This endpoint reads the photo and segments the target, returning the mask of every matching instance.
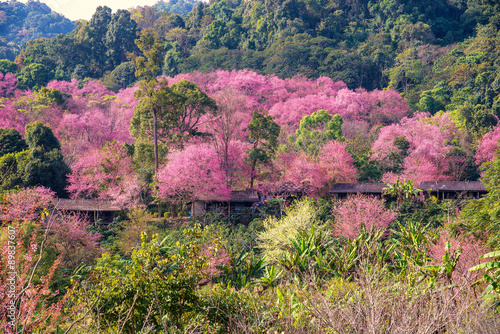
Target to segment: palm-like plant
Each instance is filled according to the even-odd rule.
[[[397,180],[395,184],[389,184],[383,189],[383,193],[390,196],[396,197],[398,206],[402,203],[406,201],[413,201],[422,190],[416,187],[415,183],[411,180],[407,180],[401,181]]]
[[[491,301],[497,309],[500,305],[500,258],[500,249],[483,255],[481,258],[496,258],[498,260],[479,264],[469,269],[468,271],[485,270],[483,277],[485,281],[489,283],[484,295],[487,301]]]
[[[426,247],[429,243],[429,235],[427,231],[428,225],[424,225],[419,222],[414,222],[410,220],[405,227],[398,221],[398,230],[391,230],[394,237],[393,239],[396,246],[394,250],[394,262],[395,268],[399,273],[400,278],[407,278],[409,273],[411,272],[411,267],[423,267],[430,259],[426,252]]]

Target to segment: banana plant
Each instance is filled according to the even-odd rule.
[[[293,247],[291,252],[287,253],[280,259],[278,259],[278,263],[287,271],[294,274],[302,273],[309,269],[315,269],[316,265],[315,260],[315,256],[319,253],[323,252],[329,246],[323,242],[323,238],[321,230],[317,235],[315,232],[313,226],[309,233],[305,232],[301,232],[294,239],[290,239]]]
[[[401,279],[406,279],[412,275],[408,276],[411,268],[416,267],[420,268],[427,264],[430,259],[425,252],[425,248],[429,243],[429,236],[427,232],[428,224],[424,226],[419,222],[414,222],[410,220],[405,228],[399,221],[398,224],[398,230],[391,230],[394,237],[393,240],[393,244],[395,245],[393,253],[393,268],[398,272]]]
[[[257,259],[254,253],[250,252],[242,251],[236,262],[234,267],[237,268],[234,275],[234,280],[235,284],[241,287],[246,287],[256,280],[261,276],[264,270],[265,264],[265,257]]]
[[[289,292],[284,289],[276,288],[277,298],[277,306],[279,311],[278,315],[278,319],[286,318],[289,317],[293,319],[293,326],[297,326],[303,324],[305,320],[310,313],[303,303],[299,301],[298,297],[296,292]]]
[[[264,276],[260,277],[260,281],[263,286],[267,288],[271,288],[277,285],[278,280],[280,279],[282,275],[282,271],[277,269],[274,265],[265,268],[265,271]]]
[[[389,184],[383,189],[383,193],[387,195],[395,197],[397,200],[397,205],[400,206],[403,202],[410,201],[414,200],[422,190],[417,188],[415,184],[412,180],[405,180],[402,182],[397,180],[395,184]]]
[[[484,281],[485,281],[489,284],[485,290],[484,296],[487,301],[491,301],[496,309],[500,307],[500,260],[493,261],[479,264],[469,269],[468,271],[485,270],[483,277]],[[495,251],[484,254],[481,258],[500,258],[500,250]]]
[[[451,245],[448,240],[445,244],[445,254],[443,255],[441,263],[436,265],[429,265],[423,266],[421,272],[428,280],[428,287],[430,288],[434,287],[437,283],[439,278],[444,278],[449,287],[452,283],[452,275],[455,270],[462,251],[459,247],[451,252]]]

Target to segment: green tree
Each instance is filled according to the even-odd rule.
[[[129,10],[119,10],[112,15],[104,39],[104,43],[107,49],[106,54],[109,57],[112,67],[116,67],[127,59],[127,53],[136,51],[137,47],[134,43],[137,32],[137,25],[135,21],[131,19]]]
[[[0,190],[8,190],[23,186],[23,182],[22,178],[25,164],[26,165],[28,150],[27,150],[16,153],[10,153],[3,155],[0,159]]]
[[[26,149],[27,147],[26,143],[19,133],[19,132],[14,129],[4,128],[0,128],[0,157],[10,153],[15,153],[20,152]]]
[[[451,111],[452,116],[454,117],[459,128],[463,131],[471,135],[474,139],[479,140],[486,133],[492,130],[493,126],[497,125],[498,119],[485,105],[479,105],[473,106],[467,102],[457,108],[459,109]]]
[[[4,73],[16,73],[18,70],[17,65],[13,62],[7,59],[0,59],[0,72]]]
[[[66,177],[71,171],[64,161],[60,149],[60,144],[50,128],[38,122],[26,125],[25,136],[28,145],[28,149],[17,153],[9,153],[0,158],[0,177],[2,181],[0,188],[6,190],[19,186],[25,187],[44,186],[49,188],[56,192],[58,196],[63,197],[68,196],[65,189],[67,184]]]
[[[53,133],[51,128],[39,122],[33,122],[35,123],[28,124],[25,129],[25,138],[28,145],[30,149],[39,148],[44,152],[48,152],[54,149],[60,150],[60,144],[58,140]]]
[[[182,61],[182,48],[176,40],[175,42],[170,42],[167,44],[169,49],[166,53],[164,60],[163,71],[163,75],[171,76],[172,77],[178,74],[179,71],[178,68],[179,63]]]
[[[134,65],[130,62],[123,62],[118,66],[109,74],[103,78],[103,83],[110,89],[116,92],[120,89],[126,88],[130,85],[135,81],[135,69]]]
[[[467,230],[481,239],[487,239],[490,246],[494,249],[498,249],[500,244],[500,151],[496,151],[494,160],[485,164],[483,168],[483,176],[481,181],[489,193],[484,197],[479,199],[475,199],[471,201],[465,206],[460,215],[460,221]]]
[[[107,68],[109,63],[112,63],[112,60],[106,57],[107,50],[106,43],[106,35],[108,31],[108,25],[110,24],[112,15],[111,14],[112,10],[106,6],[99,6],[86,26],[86,31],[88,38],[87,42],[88,42],[90,49],[90,56],[92,61],[91,66],[91,71],[99,76],[103,74]],[[111,34],[115,37],[115,34]]]
[[[410,147],[410,142],[403,136],[398,136],[394,138],[393,144],[398,150],[395,151],[391,153],[391,160],[393,165],[392,167],[392,171],[396,173],[400,172],[405,158],[408,156],[408,151]]]
[[[24,90],[28,89],[32,89],[37,90],[43,86],[45,86],[49,81],[53,79],[53,73],[44,64],[33,63],[28,65],[21,70],[17,76],[18,80],[17,84],[18,88]]]
[[[417,48],[408,48],[401,52],[395,59],[395,65],[386,71],[390,79],[388,86],[389,88],[398,89],[407,95],[411,87],[412,87],[421,83],[424,77],[424,67],[421,60],[418,59]]]
[[[157,37],[149,32],[145,32],[137,42],[139,47],[143,52],[145,56],[135,57],[134,62],[137,69],[136,76],[143,78],[140,83],[140,89],[136,92],[141,99],[132,118],[130,127],[132,136],[144,142],[148,142],[153,137],[155,164],[155,174],[157,173],[159,164],[158,147],[159,140],[168,146],[182,146],[185,140],[194,136],[200,136],[205,135],[198,128],[201,117],[208,112],[217,110],[215,102],[203,92],[193,83],[183,79],[169,86],[166,80],[158,80],[156,76],[161,67],[163,58],[163,50]]]
[[[82,64],[81,64],[76,65],[76,66],[71,74],[71,78],[73,78],[79,81],[81,81],[90,76],[90,74],[87,68]]]
[[[88,275],[93,278],[85,282],[85,286],[73,295],[74,300],[85,300],[91,315],[91,324],[96,330],[120,326],[128,333],[137,333],[148,324],[160,329],[173,328],[182,329],[189,318],[200,312],[199,305],[199,297],[196,291],[199,283],[205,276],[204,270],[207,266],[207,258],[203,255],[199,245],[194,241],[184,244],[179,242],[174,245],[167,245],[163,242],[159,242],[158,236],[154,235],[148,242],[146,234],[142,233],[142,248],[133,251],[130,261],[122,259],[117,256],[112,257],[109,253],[105,253]],[[196,239],[200,238],[203,231],[196,225],[195,228],[184,232]]]
[[[424,91],[420,95],[420,99],[418,105],[419,110],[430,112],[431,114],[435,114],[439,111],[444,110],[447,103],[449,103],[450,97],[450,89],[446,82],[439,82],[433,89]]]
[[[156,176],[159,167],[158,146],[158,115],[162,110],[162,103],[169,102],[170,93],[167,82],[163,79],[160,83],[157,79],[158,73],[162,66],[163,54],[163,49],[161,45],[161,41],[155,33],[146,30],[141,34],[140,38],[136,40],[136,45],[144,55],[130,58],[136,67],[136,77],[140,78],[139,89],[135,95],[141,98],[140,102],[134,113],[130,126],[131,134],[137,139],[146,139],[152,135],[153,137],[155,172]]]
[[[273,121],[273,117],[265,114],[266,113],[253,110],[252,118],[248,126],[249,137],[253,144],[252,148],[248,150],[248,157],[251,167],[251,174],[250,187],[253,188],[254,183],[256,176],[256,169],[259,164],[266,164],[270,162],[278,145],[278,137],[280,133],[280,126]]]
[[[324,110],[319,110],[310,115],[304,116],[300,122],[299,128],[293,136],[290,136],[289,140],[295,145],[298,150],[302,150],[311,156],[316,156],[319,152],[322,146],[327,142],[331,140],[343,140],[341,128],[343,123],[343,119],[340,115],[336,114],[332,117],[329,113]]]

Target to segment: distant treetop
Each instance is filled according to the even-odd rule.
[[[60,34],[65,34],[71,32],[75,27],[75,23],[66,18],[62,15],[52,11],[47,5],[41,2],[30,0],[25,4],[14,0],[15,1],[0,2],[0,36],[4,39],[4,43],[0,43],[0,58],[4,58],[14,60],[15,56],[18,52],[20,47],[24,45],[27,41],[37,38],[50,38]]]

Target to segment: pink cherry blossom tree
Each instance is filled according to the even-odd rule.
[[[362,195],[357,195],[351,196],[336,205],[332,213],[335,219],[335,225],[334,229],[336,235],[340,235],[352,239],[356,238],[361,231],[361,227],[363,224],[368,231],[372,228],[379,229],[383,229],[393,222],[397,215],[396,211],[386,209],[384,205],[384,201],[375,197]]]
[[[315,158],[309,156],[304,152],[300,152],[292,155],[281,154],[281,158],[285,161],[282,161],[283,178],[282,178],[281,183],[290,183],[301,188],[309,195],[315,196],[324,190],[325,186],[328,181],[328,175],[322,167],[316,160]]]
[[[68,180],[69,186],[66,188],[73,198],[93,198],[111,200],[123,207],[133,207],[139,204],[140,194],[142,187],[132,165],[132,160],[123,144],[115,141],[105,145],[101,150],[91,150],[79,158],[79,159],[72,167],[73,173],[68,176]]]
[[[444,181],[452,179],[446,172],[450,170],[450,161],[448,154],[455,146],[450,144],[454,139],[458,139],[460,135],[449,115],[445,113],[432,116],[426,113],[417,113],[411,118],[403,118],[400,123],[387,126],[381,129],[378,139],[372,145],[373,159],[379,162],[386,172],[381,179],[385,182],[393,183],[397,179],[410,179],[417,183],[424,181]],[[393,170],[396,157],[401,157],[402,161],[398,171]],[[396,142],[403,138],[409,147],[398,146]]]
[[[452,235],[447,229],[443,228],[439,232],[436,239],[432,244],[428,246],[427,254],[432,258],[432,263],[438,265],[443,262],[443,257],[445,254],[447,244],[448,242],[450,247],[448,252],[455,255],[460,255],[456,266],[452,273],[450,278],[453,282],[447,282],[448,284],[453,283],[458,283],[458,281],[466,281],[472,284],[477,280],[480,273],[476,271],[470,272],[468,269],[482,262],[486,262],[486,260],[479,257],[488,252],[486,248],[482,246],[482,242],[476,239],[472,236],[460,235]]]
[[[198,199],[211,199],[224,201],[228,199],[231,191],[227,186],[225,172],[222,167],[215,151],[211,145],[202,143],[189,145],[183,150],[174,151],[168,154],[167,158],[168,162],[160,168],[157,181],[158,194],[161,199],[175,204],[179,204],[186,201],[192,201]]]
[[[279,188],[282,184],[289,184],[299,188],[309,196],[317,196],[324,193],[334,183],[344,182],[347,183],[355,183],[357,171],[353,164],[354,160],[351,155],[347,152],[343,143],[336,141],[330,141],[321,149],[317,157],[308,156],[305,152],[280,152],[273,163],[273,169],[269,171],[270,176],[263,185],[263,190],[269,191],[269,189]]]
[[[0,203],[1,207],[0,214],[3,221],[18,221],[22,222],[27,221],[36,221],[40,219],[43,210],[52,206],[55,197],[55,193],[49,189],[44,187],[38,187],[34,188],[26,188],[9,192],[1,199],[0,197]]]
[[[49,227],[50,231],[48,240],[49,244],[62,254],[62,261],[60,269],[65,268],[74,269],[83,264],[90,264],[101,252],[99,241],[101,237],[97,232],[91,232],[87,230],[89,223],[85,218],[75,214],[59,213],[52,217],[51,222],[44,224]]]
[[[12,73],[8,73],[4,74],[0,72],[0,97],[7,97],[11,95],[12,95],[16,88],[17,80],[16,76]]]
[[[30,123],[29,117],[23,112],[16,107],[13,99],[8,99],[4,101],[4,106],[0,108],[0,128],[10,128],[14,129],[23,135],[25,126]]]
[[[354,164],[354,160],[350,154],[346,150],[346,145],[338,141],[330,141],[322,147],[318,155],[318,162],[326,175],[329,184],[338,183],[355,183],[357,171],[353,164]]]
[[[493,161],[495,152],[500,148],[499,142],[500,138],[500,125],[491,131],[485,134],[479,142],[475,157],[477,166],[481,166],[484,162]]]

